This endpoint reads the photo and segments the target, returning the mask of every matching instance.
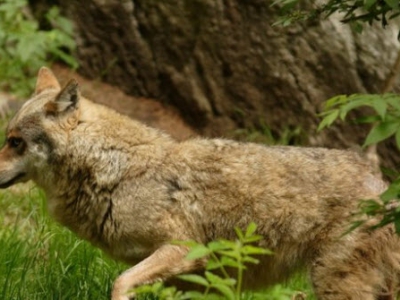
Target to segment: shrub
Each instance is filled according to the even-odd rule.
[[[73,68],[77,68],[77,63],[71,54],[75,48],[75,43],[73,37],[73,27],[71,22],[67,19],[61,16],[58,7],[53,7],[47,12],[45,16],[52,28],[49,30],[41,30],[38,23],[31,14],[26,0],[0,0],[0,89],[6,90],[19,96],[24,96],[29,95],[34,86],[35,74],[40,67],[56,60],[60,60],[67,64]]]

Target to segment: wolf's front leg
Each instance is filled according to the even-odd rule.
[[[127,270],[116,279],[112,293],[112,300],[128,300],[134,296],[134,294],[128,291],[143,284],[149,284],[157,281],[164,280],[178,274],[185,273],[195,270],[204,266],[204,261],[186,260],[185,258],[189,250],[185,247],[176,245],[164,245],[151,255],[133,267]]]

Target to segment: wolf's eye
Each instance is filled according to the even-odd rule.
[[[8,145],[12,148],[16,148],[22,144],[23,140],[21,138],[15,137],[11,137],[7,139],[7,141]]]

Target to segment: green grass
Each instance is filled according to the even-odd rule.
[[[0,231],[0,299],[109,299],[113,280],[125,267],[107,258],[97,249],[85,242],[77,239],[72,233],[56,224],[48,217],[46,212],[44,195],[39,189],[26,187],[24,188],[16,188],[0,193],[0,206],[2,213],[0,217],[3,226]]]

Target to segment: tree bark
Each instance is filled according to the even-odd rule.
[[[276,137],[285,130],[300,127],[304,135],[306,144],[343,148],[362,143],[369,128],[340,124],[317,135],[318,114],[323,101],[334,95],[369,92],[379,92],[396,58],[399,46],[396,40],[396,28],[381,29],[377,27],[366,28],[362,35],[354,33],[348,25],[343,25],[335,16],[319,23],[297,24],[288,28],[272,27],[276,12],[270,7],[271,1],[259,0],[83,0],[62,1],[64,7],[76,23],[78,47],[77,53],[83,74],[92,78],[100,78],[121,88],[127,93],[138,96],[154,98],[177,107],[185,119],[202,133],[212,136],[231,135],[238,128],[269,128]],[[398,159],[388,145],[382,148],[386,157],[392,156],[392,166]]]

